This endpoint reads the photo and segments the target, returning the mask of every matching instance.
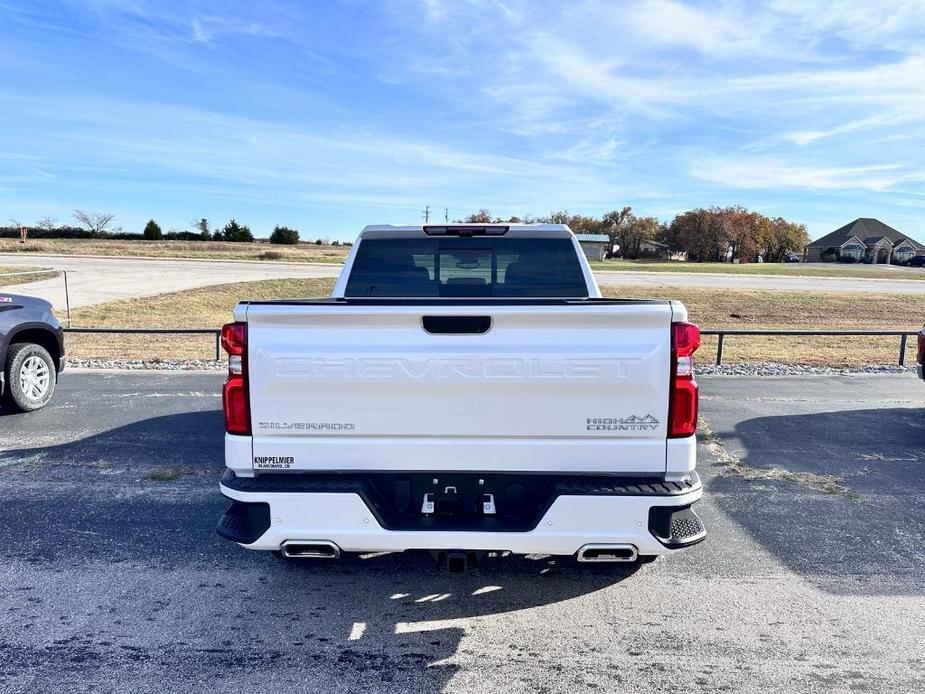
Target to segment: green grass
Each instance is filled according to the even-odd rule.
[[[925,269],[910,271],[892,267],[831,263],[833,264],[807,266],[799,263],[756,263],[742,264],[720,263],[698,263],[682,261],[609,260],[600,262],[590,262],[591,268],[597,271],[620,272],[705,273],[768,276],[773,275],[800,277],[833,277],[887,279],[903,279],[925,281]]]

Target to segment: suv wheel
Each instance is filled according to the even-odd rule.
[[[10,346],[5,371],[8,395],[16,407],[25,412],[41,409],[50,401],[55,389],[57,375],[53,361],[49,353],[41,346],[29,343],[20,343]]]

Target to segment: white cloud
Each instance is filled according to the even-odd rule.
[[[209,43],[217,36],[240,35],[244,36],[268,38],[293,38],[292,32],[256,21],[232,17],[212,15],[204,15],[192,17],[193,36],[196,41]]]
[[[34,167],[67,178],[79,176],[89,179],[127,175],[134,171],[145,171],[148,177],[173,179],[177,189],[199,189],[204,184],[222,185],[228,191],[268,191],[275,199],[336,199],[377,200],[471,200],[474,204],[517,205],[540,204],[542,210],[557,190],[588,203],[614,197],[612,184],[569,162],[539,162],[533,159],[470,150],[440,142],[355,130],[303,130],[286,125],[225,115],[187,107],[110,100],[86,102],[71,99],[69,109],[50,112],[38,101],[18,98],[13,105],[17,112],[43,124],[43,137],[25,141],[0,134],[0,160],[28,151]],[[131,186],[130,177],[122,183]]]
[[[628,4],[625,12],[616,18],[616,22],[627,23],[632,27],[632,33],[638,37],[638,42],[656,46],[690,47],[702,54],[711,57],[726,57],[768,53],[767,24],[760,21],[760,13],[748,12],[738,5],[721,3],[713,7],[698,7],[673,0],[646,0],[645,2]]]
[[[826,139],[859,131],[899,124],[908,119],[898,114],[894,115],[886,114],[887,115],[875,116],[849,121],[826,129],[795,131],[783,134],[784,139],[795,143],[799,145],[804,146]]]
[[[607,166],[614,163],[619,156],[623,143],[615,137],[609,137],[599,140],[589,137],[566,149],[554,150],[549,154],[550,158],[563,160],[581,165],[588,164],[602,166]]]
[[[793,188],[817,190],[847,190],[856,189],[880,192],[887,191],[904,182],[921,180],[922,174],[894,163],[849,167],[830,167],[795,164],[771,158],[739,157],[705,157],[692,162],[690,172],[694,177],[733,189],[770,189]]]
[[[925,4],[918,0],[891,0],[887,2],[853,2],[826,0],[774,0],[769,7],[786,16],[789,23],[799,29],[801,34],[818,36],[831,35],[850,42],[853,46],[874,48],[885,51],[916,51],[922,48],[922,33],[925,29]]]
[[[770,4],[731,0],[548,1],[530,0],[357,0],[319,10],[311,3],[225,5],[213,0],[200,0],[172,9],[145,0],[84,0],[95,12],[62,27],[54,14],[21,6],[14,13],[13,43],[23,31],[48,32],[62,43],[92,36],[108,51],[140,52],[146,75],[156,61],[183,86],[170,96],[178,105],[95,99],[93,88],[106,95],[106,81],[73,73],[65,84],[95,83],[75,96],[53,88],[33,110],[44,137],[24,140],[15,128],[0,133],[0,156],[38,155],[32,168],[64,178],[120,176],[114,185],[129,189],[145,171],[160,179],[211,197],[240,195],[287,201],[416,209],[420,204],[448,202],[543,212],[551,205],[591,210],[627,199],[664,199],[664,210],[708,194],[747,202],[749,190],[762,190],[762,201],[809,191],[868,191],[879,201],[920,194],[925,158],[925,3],[900,0],[891,3],[775,0]],[[31,56],[13,46],[11,71],[26,74]],[[14,127],[25,115],[12,108],[8,88],[0,105]],[[340,31],[349,29],[349,39],[316,29],[320,14]],[[61,58],[44,73],[69,75]],[[209,102],[216,111],[181,106]],[[272,41],[272,50],[260,51],[261,40]],[[50,102],[69,104],[66,109],[48,109]],[[55,50],[35,54],[50,61]],[[188,87],[203,79],[201,92]]]

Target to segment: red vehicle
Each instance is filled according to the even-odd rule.
[[[917,339],[917,373],[920,379],[925,380],[925,325],[919,333]]]

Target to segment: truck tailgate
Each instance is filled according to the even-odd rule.
[[[661,473],[665,470],[672,308],[668,302],[579,301],[563,303],[534,303],[418,305],[409,302],[355,303],[348,302],[254,303],[245,307],[248,326],[248,372],[255,468],[262,470],[310,470]]]

